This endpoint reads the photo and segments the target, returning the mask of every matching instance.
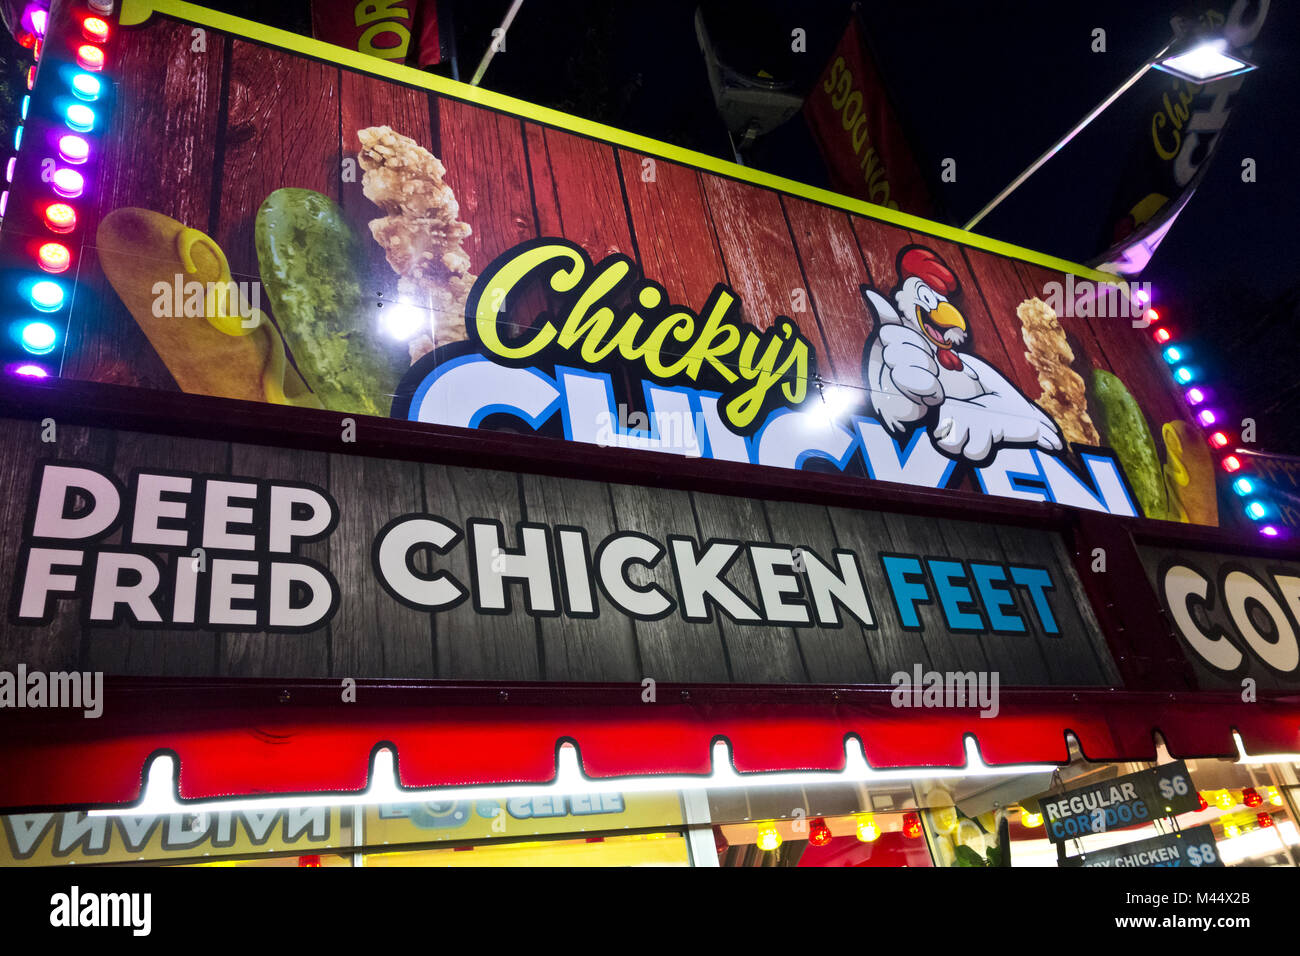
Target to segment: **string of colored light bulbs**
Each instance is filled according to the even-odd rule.
[[[58,157],[47,157],[53,168],[45,178],[53,195],[43,200],[41,220],[49,235],[35,244],[36,266],[49,277],[65,273],[75,264],[69,236],[78,228],[78,208],[69,201],[78,199],[85,192],[85,169],[93,151],[88,134],[95,132],[99,118],[91,105],[100,99],[104,89],[101,76],[105,63],[104,47],[112,30],[105,17],[113,13],[114,3],[104,0],[91,0],[88,10],[71,14],[79,20],[80,32],[68,37],[69,50],[77,67],[59,71],[70,95],[55,98],[65,131],[58,131],[53,145]],[[15,335],[23,349],[32,356],[46,356],[54,352],[60,343],[60,330],[46,318],[29,316],[19,322]],[[38,313],[51,314],[59,312],[67,300],[67,290],[59,280],[39,277],[22,283],[30,306]],[[29,91],[34,88],[47,38],[48,12],[32,5],[23,13],[23,27],[30,32],[36,64],[28,70],[27,83]],[[38,362],[26,361],[11,369],[17,374],[31,378],[47,378],[51,369]],[[30,92],[22,102],[21,117],[25,121],[31,99]],[[7,189],[0,197],[0,216],[4,215],[8,197]],[[15,149],[22,143],[23,125],[19,125],[15,134]],[[12,183],[16,156],[8,163],[7,178]]]
[[[1242,459],[1228,448],[1233,443],[1220,421],[1220,413],[1207,406],[1209,395],[1205,387],[1197,381],[1198,372],[1188,361],[1192,354],[1185,344],[1176,343],[1169,329],[1161,324],[1161,315],[1150,304],[1149,296],[1139,289],[1134,295],[1135,302],[1145,307],[1144,318],[1154,329],[1153,338],[1162,348],[1162,357],[1171,368],[1174,380],[1183,390],[1184,399],[1195,411],[1195,419],[1205,431],[1208,444],[1218,456],[1218,464],[1226,473],[1237,476],[1232,480],[1232,489],[1243,501],[1243,509],[1247,517],[1257,525],[1261,534],[1276,539],[1281,533],[1277,526],[1267,521],[1276,511],[1262,494],[1257,482],[1244,475],[1237,475],[1243,468]]]

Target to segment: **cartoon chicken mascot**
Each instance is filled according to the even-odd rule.
[[[1053,420],[1020,392],[1001,373],[971,353],[957,351],[968,339],[967,321],[950,300],[960,289],[955,275],[937,254],[922,246],[908,246],[898,256],[899,283],[892,305],[885,297],[864,286],[862,292],[877,321],[866,346],[864,368],[872,408],[883,425],[893,434],[905,433],[924,421],[935,446],[950,457],[985,463],[1000,445],[1036,446],[1053,452],[1064,448],[1060,432]]]

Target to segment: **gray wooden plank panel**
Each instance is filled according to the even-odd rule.
[[[819,626],[814,611],[810,606],[809,614],[814,626],[795,629],[794,634],[802,650],[809,680],[816,682],[870,683],[879,671],[870,652],[868,633],[850,614],[840,609],[843,626],[839,628]],[[834,551],[838,546],[827,509],[823,506],[799,503],[767,502],[764,507],[773,542],[813,549],[824,562],[835,568]],[[802,597],[807,600],[806,578],[803,582]],[[873,616],[879,614],[873,602]]]
[[[538,619],[545,655],[545,679],[583,681],[640,681],[644,675],[638,663],[634,621],[611,606],[597,587],[595,600],[599,616],[594,618],[574,618],[567,615]],[[589,558],[593,559],[601,541],[616,531],[612,504],[605,486],[596,482],[566,481],[532,475],[521,475],[525,504],[530,521],[553,525],[571,525],[587,530]],[[553,537],[557,569],[560,564],[558,539]],[[596,580],[594,567],[590,572],[593,586]]]
[[[831,507],[828,511],[838,546],[857,553],[878,628],[868,633],[872,657],[877,669],[875,683],[888,683],[891,675],[900,671],[911,673],[914,664],[919,663],[927,670],[936,665],[929,648],[918,633],[902,630],[892,607],[889,584],[878,556],[878,552],[895,550],[882,513]]]
[[[277,634],[243,632],[222,634],[218,646],[218,671],[225,676],[251,677],[273,674],[297,677],[329,677],[330,634],[327,625],[309,633]],[[329,486],[329,457],[327,453],[240,444],[234,444],[231,450],[231,475],[309,483],[325,491]],[[327,539],[297,545],[296,554],[329,568],[330,547]]]
[[[1004,587],[1015,600],[1015,609],[1004,608],[1003,613],[1018,615],[1025,623],[1026,631],[1022,634],[996,634],[989,631],[979,638],[991,666],[998,670],[1000,684],[1047,684],[1050,672],[1043,656],[1043,649],[1034,632],[1031,614],[1024,597],[1012,582],[1008,582]],[[1008,559],[1000,541],[984,526],[961,521],[948,521],[943,525],[952,545],[951,555],[966,561],[968,569],[970,560],[1002,564]],[[968,586],[978,596],[973,577]]]
[[[137,627],[125,624],[115,628],[95,627],[90,634],[87,661],[88,668],[111,674],[148,676],[211,676],[215,671],[217,632],[210,630],[175,628],[160,629]],[[125,431],[117,432],[113,468],[119,480],[128,491],[131,472],[136,469],[155,471],[171,468],[188,472],[218,475],[227,475],[230,447],[228,443]],[[176,561],[193,559],[184,554],[153,551],[161,557],[164,568],[161,588],[166,588]],[[188,515],[201,514],[202,501],[196,496],[191,496]],[[116,544],[122,541],[123,534],[120,528],[106,540]],[[203,586],[200,578],[200,601]]]
[[[1075,570],[1064,541],[1058,536],[1051,536],[1048,544],[1060,570],[1060,578],[1064,583],[1070,606],[1077,614],[1082,639],[1088,643],[1097,662],[1100,681],[1116,687],[1121,684],[1121,678],[1094,612],[1089,598]]]
[[[1073,578],[1072,567],[1063,565],[1051,546],[1048,536],[1012,526],[995,526],[994,531],[1012,563],[1043,566],[1049,570],[1056,588],[1051,594],[1051,608],[1060,630],[1058,636],[1044,633],[1037,614],[1030,613],[1026,615],[1047,665],[1052,684],[1101,684],[1109,682],[1098,656],[1098,650],[1086,631],[1073,591],[1065,584]]]
[[[396,515],[424,511],[419,464],[367,458],[353,455],[331,454],[329,458],[330,491],[337,501],[344,502],[337,527],[329,540],[329,567],[340,588],[340,607],[329,629],[333,676],[411,678],[429,677],[434,668],[429,614],[400,604],[383,589],[372,566],[371,545],[382,528]]]
[[[726,651],[720,630],[686,622],[675,612],[659,621],[637,621],[635,625],[640,659],[646,676],[659,681],[727,682],[734,679],[729,671]],[[651,495],[636,486],[613,484],[608,486],[618,527],[647,535],[666,546],[669,534],[698,535],[689,494],[679,490],[657,490]],[[638,585],[657,584],[671,595],[676,594],[670,557],[666,553],[652,571],[633,565],[629,577]]]
[[[41,435],[44,430],[39,421],[6,421],[0,432],[0,478],[10,490],[3,503],[4,527],[7,531],[0,557],[0,608],[8,612],[14,589],[22,586],[15,576],[29,502],[39,459],[48,458],[85,463],[104,469],[112,462],[113,434],[78,426],[62,425],[52,420],[54,442],[42,442]],[[31,626],[4,624],[7,633],[1,665],[26,664],[30,669],[65,670],[82,666],[85,650],[85,632],[82,626],[80,600],[57,602],[50,624]]]
[[[926,578],[933,600],[925,604],[918,604],[917,612],[923,628],[923,639],[935,668],[939,670],[988,671],[988,661],[977,635],[951,632],[933,590],[927,567]],[[886,512],[883,516],[885,525],[889,530],[895,551],[918,555],[924,564],[924,558],[951,556],[944,538],[944,529],[936,519]],[[894,614],[892,606],[888,613]],[[886,584],[886,594],[890,593]]]
[[[437,677],[468,679],[543,680],[537,628],[524,611],[524,601],[520,584],[508,584],[513,612],[510,616],[477,614],[469,598],[457,606],[434,614]],[[443,517],[467,534],[466,522],[472,517],[496,520],[502,524],[505,550],[515,550],[519,544],[516,523],[525,516],[520,495],[520,476],[515,473],[427,464],[420,467],[428,512]],[[466,541],[462,538],[446,555],[438,557],[438,567],[452,574],[466,590],[471,588],[470,557]]]
[[[792,629],[750,624],[737,624],[715,610],[728,651],[733,679],[739,682],[760,682],[767,683],[806,682],[808,678],[798,643]],[[698,538],[700,550],[714,537],[746,541],[764,541],[769,537],[761,503],[755,499],[694,493],[691,496],[699,531]],[[743,552],[725,576],[735,590],[756,608],[761,606],[751,570]]]

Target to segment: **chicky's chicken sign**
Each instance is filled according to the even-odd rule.
[[[165,0],[132,0],[109,43],[104,89],[95,103],[97,147],[78,175],[94,187],[67,201],[75,214],[65,250],[74,268],[44,280],[39,307],[49,313],[55,344],[26,364],[62,376],[467,428],[492,429],[721,461],[837,472],[873,480],[1063,504],[1111,513],[1217,524],[1214,470],[1199,429],[1133,314],[1095,308],[1110,278],[1087,268],[659,143],[361,54]],[[6,262],[32,266],[30,251],[50,239],[42,158],[34,146],[19,153],[12,190],[34,201],[10,202],[3,245]],[[25,143],[56,141],[64,73],[46,68],[37,80]],[[187,83],[170,82],[166,70],[190,53],[196,26],[210,51]],[[135,162],[140,152],[189,158],[186,165]]]
[[[898,253],[898,285],[887,295],[862,285],[863,325],[873,327],[862,348],[862,388],[838,390],[832,406],[820,381],[815,346],[789,315],[776,316],[764,331],[739,319],[744,307],[736,290],[720,281],[699,311],[667,300],[662,284],[638,275],[630,258],[616,254],[595,266],[580,246],[562,239],[539,239],[511,250],[487,268],[469,294],[466,315],[469,347],[447,346],[416,362],[400,391],[394,414],[415,420],[469,427],[489,427],[507,417],[542,432],[558,422],[565,439],[793,468],[815,458],[838,470],[864,472],[871,477],[937,488],[950,486],[960,466],[974,470],[984,490],[1019,497],[1028,496],[1125,515],[1139,514],[1117,457],[1100,447],[1068,453],[1060,424],[970,346],[976,332],[961,311],[961,284],[940,255],[922,244],[907,245]],[[510,306],[538,289],[562,302],[560,309],[534,316],[513,313]],[[631,413],[615,400],[619,378],[640,380],[645,412]]]

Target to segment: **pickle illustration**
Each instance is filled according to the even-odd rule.
[[[1100,429],[1103,442],[1115,451],[1137,498],[1143,515],[1149,518],[1165,518],[1167,510],[1165,483],[1155,443],[1141,408],[1120,379],[1112,373],[1094,368],[1092,375],[1092,395],[1100,411]]]
[[[302,374],[327,409],[386,416],[401,366],[395,359],[394,351],[365,317],[357,271],[361,258],[357,241],[336,203],[318,192],[300,188],[279,188],[269,195],[256,213],[255,242],[261,277],[278,323]]]

